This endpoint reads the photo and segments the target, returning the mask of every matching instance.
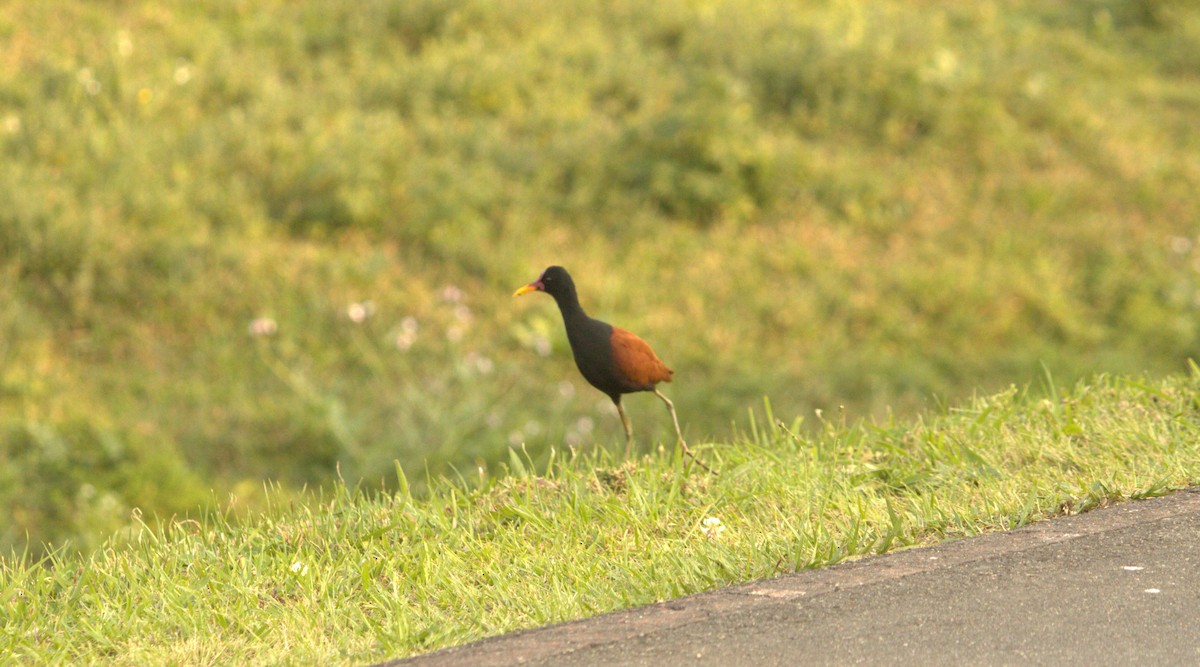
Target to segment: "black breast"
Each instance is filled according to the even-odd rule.
[[[620,394],[630,391],[628,380],[621,374],[615,362],[611,344],[612,325],[586,317],[586,320],[568,323],[567,334],[578,369],[589,383],[610,397],[615,402],[619,400]]]

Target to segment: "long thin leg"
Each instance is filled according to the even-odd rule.
[[[682,435],[678,420],[677,415],[672,402],[655,387],[654,392],[666,405],[672,418],[677,434],[679,444],[683,453],[708,472],[713,473],[712,469],[697,458],[688,447]]]
[[[671,415],[678,437],[678,441],[686,451],[686,444],[682,435],[678,420],[677,415],[672,402],[655,387],[654,392],[660,399],[664,401]]]
[[[618,399],[615,403],[625,430],[626,438],[626,459],[630,458],[632,454],[633,436],[631,423]]]

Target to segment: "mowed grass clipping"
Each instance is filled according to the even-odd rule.
[[[1060,393],[1050,384],[1043,399],[1015,388],[907,423],[841,425],[827,414],[815,430],[788,426],[761,412],[734,441],[698,447],[721,472],[715,477],[685,466],[676,453],[665,451],[620,464],[602,452],[557,454],[545,470],[535,473],[515,450],[506,476],[432,480],[429,495],[361,493],[342,487],[308,506],[280,507],[240,523],[229,519],[178,520],[134,532],[89,555],[53,555],[39,565],[15,557],[0,562],[0,653],[22,663],[200,664],[269,663],[348,664],[411,655],[511,630],[572,619],[891,549],[1014,527],[1038,519],[1190,485],[1200,479],[1200,374],[1155,381],[1102,377]]]

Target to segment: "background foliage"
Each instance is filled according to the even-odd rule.
[[[171,2],[7,3],[0,14],[0,545],[70,538],[85,548],[128,521],[133,506],[164,517],[208,503],[254,507],[268,478],[286,494],[331,480],[390,477],[393,460],[432,474],[492,465],[521,443],[536,460],[554,447],[616,444],[621,430],[606,400],[576,376],[553,303],[536,295],[514,303],[508,295],[551,262],[571,268],[590,312],[642,333],[678,373],[670,390],[692,439],[719,438],[766,394],[781,415],[845,407],[850,417],[909,411],[928,400],[1028,382],[1046,370],[1064,382],[1096,372],[1172,372],[1197,353],[1200,255],[1200,9],[1182,0],[1087,0],[1073,3],[1011,2],[557,1]],[[628,401],[643,446],[665,436],[670,424],[655,401]]]

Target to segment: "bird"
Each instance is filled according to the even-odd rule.
[[[555,265],[546,268],[536,280],[515,290],[514,298],[535,291],[545,292],[554,298],[562,315],[569,343],[579,371],[590,384],[608,396],[616,406],[625,431],[627,457],[632,452],[633,438],[632,426],[621,402],[622,395],[642,391],[652,392],[664,402],[671,416],[682,452],[707,470],[711,470],[693,455],[683,437],[673,402],[657,388],[658,383],[671,382],[674,372],[657,356],[648,343],[632,332],[588,316],[580,304],[573,279],[564,267]]]

